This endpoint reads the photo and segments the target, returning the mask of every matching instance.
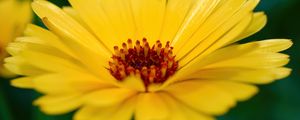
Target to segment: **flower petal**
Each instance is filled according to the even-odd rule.
[[[110,80],[114,80],[104,67],[106,65],[109,58],[108,52],[105,49],[93,36],[75,21],[57,7],[53,5],[46,1],[40,0],[38,0],[33,3],[33,9],[34,7],[41,17],[45,16],[49,18],[43,18],[43,21],[47,27],[55,33],[55,34],[64,39],[62,42],[70,48],[72,49],[73,53],[76,53],[78,57],[79,56],[85,55],[85,57],[81,57],[79,60],[93,73],[98,76],[100,76],[103,78],[107,78],[108,82]],[[88,46],[90,45],[88,44],[92,44],[97,45],[94,47]],[[47,15],[48,12],[52,14],[48,16]],[[77,27],[79,28],[74,29],[72,28]],[[84,38],[81,37],[84,36]],[[53,19],[55,20],[50,20]]]
[[[204,74],[200,73],[202,69],[204,73],[208,70],[217,71],[210,76],[217,76],[215,74],[219,74],[223,77],[228,79],[233,78],[236,80],[240,80],[249,82],[262,84],[263,83],[268,83],[277,79],[285,77],[290,74],[290,70],[285,68],[279,68],[282,66],[287,64],[289,60],[289,56],[281,53],[275,53],[284,50],[290,47],[293,43],[289,40],[275,40],[267,40],[238,45],[232,45],[218,50],[214,52],[200,60],[195,61],[194,63],[179,70],[174,76],[164,83],[166,87],[170,83],[177,81],[189,79],[195,75],[200,74],[204,77],[208,74],[204,75]],[[247,72],[253,76],[252,80],[244,78],[249,78]],[[238,70],[248,71],[244,72]],[[220,72],[217,72],[219,68]],[[223,73],[227,73],[228,77],[227,75]]]
[[[59,72],[68,71],[73,71],[77,70],[80,71],[84,71],[79,66],[75,64],[70,62],[67,60],[60,57],[49,55],[40,51],[31,51],[27,50],[22,52],[22,58],[23,58],[30,64],[44,70],[49,71],[56,72],[61,71]]]
[[[275,52],[279,52],[291,47],[292,43],[290,40],[278,39],[270,39],[272,40],[267,40],[252,42],[246,44],[236,45],[232,45],[219,50],[211,54],[205,58],[204,57],[205,61],[197,61],[198,65],[196,66],[202,66],[200,67],[206,66],[225,61],[229,61],[233,60],[240,61],[231,65],[233,65],[237,64],[242,61],[236,60],[237,59],[248,59],[247,62],[259,63],[262,62],[261,60],[254,61],[248,60],[251,59],[264,59],[263,61],[267,61],[266,63],[267,64],[271,62],[272,61],[286,61],[288,57],[289,56],[285,55]],[[283,58],[281,59],[273,59],[274,57],[277,58]],[[248,64],[244,64],[245,67]],[[274,67],[277,65],[273,65]],[[265,66],[261,66],[259,67],[263,67]],[[249,67],[251,67],[250,64]],[[269,61],[266,60],[271,60]]]
[[[1,2],[0,7],[0,14],[2,19],[0,19],[0,27],[1,25],[0,34],[0,39],[1,39],[0,43],[1,47],[5,46],[8,43],[15,37],[13,33],[14,33],[15,26],[12,24],[15,24],[17,15],[16,17],[15,12],[20,9],[17,9],[17,1],[9,0],[10,1],[6,0],[7,1],[0,1]]]
[[[12,56],[14,57],[9,57],[4,60],[5,62],[4,67],[5,65],[5,68],[12,72],[13,72],[20,75],[30,75],[28,76],[32,75],[34,76],[35,75],[39,75],[45,73],[46,71],[36,67],[32,65],[27,62],[20,56]]]
[[[183,67],[188,64],[193,64],[190,62],[194,62],[200,59],[201,59],[207,55],[208,55],[214,51],[222,47],[229,42],[236,38],[240,33],[242,31],[247,27],[250,22],[252,18],[251,14],[249,14],[249,15],[245,17],[237,24],[233,27],[229,29],[229,31],[226,27],[232,26],[230,24],[232,24],[230,21],[229,24],[224,24],[223,27],[224,28],[219,28],[219,30],[217,30],[209,37],[204,40],[201,44],[202,47],[198,47],[194,49],[180,60],[180,64],[182,68]],[[225,34],[224,33],[221,37],[220,35],[226,31],[224,30],[228,30]]]
[[[23,2],[19,2],[18,11],[18,13],[17,14],[13,14],[13,15],[18,16],[16,20],[17,23],[14,23],[18,25],[14,32],[15,33],[15,37],[18,36],[22,35],[22,33],[25,28],[28,22],[29,24],[32,20],[33,13],[32,12],[31,7],[30,5],[31,1],[21,1]],[[17,26],[12,26],[15,27]],[[7,10],[6,11],[7,13]]]
[[[121,45],[122,43],[123,42],[130,38],[132,39],[136,39],[137,33],[136,23],[135,23],[133,14],[132,10],[132,6],[130,0],[99,0],[99,7],[103,8],[103,12],[105,13],[106,17],[109,21],[114,29],[115,35],[113,36],[117,36],[116,44],[114,45]],[[107,42],[107,40],[103,39],[103,42]],[[111,45],[110,48],[113,48]]]
[[[236,82],[224,80],[207,80],[199,79],[200,84],[202,82],[204,83],[202,84],[207,84],[215,86],[223,90],[228,93],[235,98],[235,99],[239,101],[243,101],[248,99],[253,96],[258,92],[258,88],[256,86],[243,83]]]
[[[128,89],[122,88],[107,88],[103,89],[97,90],[86,95],[85,98],[86,104],[97,106],[104,107],[115,105],[120,103],[124,101],[132,96],[136,94],[136,91]]]
[[[190,108],[187,106],[181,103],[175,99],[167,93],[162,93],[161,96],[168,102],[166,103],[170,109],[170,118],[166,119],[169,120],[213,120],[215,119],[211,116],[205,114],[198,111],[193,110],[195,109]]]
[[[75,117],[74,115],[74,120],[129,120],[132,118],[136,101],[136,99],[135,97],[116,105],[108,107],[101,107],[89,106],[85,106],[76,112]]]
[[[91,0],[87,1],[77,0],[70,0],[71,5],[75,9],[86,24],[92,31],[101,41],[105,46],[108,50],[109,49],[111,53],[113,50],[113,46],[122,44],[122,41],[124,41],[128,39],[128,37],[134,37],[132,36],[124,36],[127,35],[132,35],[136,34],[135,31],[135,26],[133,20],[133,18],[130,11],[130,1],[126,0]],[[120,9],[118,10],[115,9]],[[119,30],[124,30],[122,31]]]
[[[33,77],[20,77],[22,78],[18,78],[11,81],[11,85],[15,87],[24,88],[34,88],[34,86]]]
[[[68,33],[67,35],[69,35],[73,37],[74,38],[78,38],[73,40],[81,44],[86,47],[87,47],[96,52],[102,51],[104,53],[108,53],[100,42],[81,25],[75,20],[71,17],[69,16],[65,13],[58,7],[54,5],[47,1],[41,0],[36,0],[32,3],[32,7],[36,14],[41,18],[46,18],[50,21],[58,25],[62,29]]]
[[[0,32],[0,40],[1,38],[0,44],[2,48],[1,48],[2,50],[9,42],[13,41],[14,38],[21,35],[26,25],[26,24],[30,22],[32,18],[32,13],[30,7],[30,1],[20,1],[10,0],[6,0],[4,1],[0,1],[0,27],[1,25]]]
[[[166,103],[161,96],[157,93],[144,93],[139,95],[136,108],[135,116],[135,120],[165,120],[169,117],[170,113],[169,114],[170,109],[167,107]]]
[[[133,15],[134,15],[134,19],[136,23],[138,38],[140,39],[144,37],[148,39],[149,44],[152,45],[156,42],[159,37],[162,27],[164,18],[167,0],[131,0]]]
[[[42,45],[46,46],[50,46],[54,47],[67,54],[75,58],[77,58],[76,57],[68,47],[61,42],[61,41],[56,35],[49,31],[38,26],[32,24],[28,24],[24,32],[24,34],[26,37],[29,36],[28,38],[35,38],[33,39],[21,39],[23,40],[19,42],[33,43]]]
[[[266,68],[264,69],[278,67],[285,65],[289,62],[289,56],[284,54],[278,53],[254,53],[252,54],[246,55],[232,59],[222,61],[208,65],[202,68],[213,68],[232,67],[237,67],[248,68],[259,69]]]
[[[69,33],[65,31],[63,31],[55,24],[50,22],[47,18],[43,19],[43,20],[47,27],[55,33],[55,34],[64,38],[64,42],[65,42],[72,46],[68,46],[78,55],[76,56],[80,56],[84,55],[84,57],[80,57],[79,61],[86,66],[83,68],[88,68],[88,71],[95,75],[101,77],[99,78],[104,79],[109,82],[114,83],[116,82],[109,72],[105,67],[106,65],[107,67],[107,62],[109,58],[107,54],[103,54],[102,52],[98,51],[96,52],[92,51],[86,47],[85,47],[78,43],[73,40],[77,38],[72,38],[72,36],[65,35]]]
[[[293,43],[291,40],[287,39],[271,39],[267,40],[257,41],[255,42],[258,43],[260,47],[261,48],[257,50],[259,51],[262,50],[260,51],[271,52],[280,52],[285,50],[291,47]]]
[[[238,101],[242,101],[247,100],[251,97],[255,95],[258,91],[258,88],[256,86],[252,85],[245,84],[241,83],[225,81],[225,80],[223,81],[212,81],[212,84],[214,84],[234,96]]]
[[[184,43],[188,42],[189,39],[199,28],[201,26],[210,18],[214,11],[216,11],[218,5],[222,4],[221,0],[195,0],[197,1],[192,1],[194,5],[191,7],[189,13],[187,14],[185,19],[183,23],[181,24],[181,28],[180,28],[172,42],[172,44],[175,48],[174,50],[176,54],[179,52],[180,48],[184,46]],[[232,4],[232,6],[236,6],[234,5]]]
[[[192,4],[196,1],[192,0],[168,0],[165,13],[165,18],[163,24],[162,30],[160,34],[160,38],[159,40],[163,43],[165,43],[167,41],[172,41],[175,37],[177,33],[180,29],[185,20],[189,13],[191,8],[191,7],[195,6]]]
[[[164,89],[165,91],[169,93],[177,99],[184,103],[186,105],[204,113],[208,114],[217,115],[221,115],[228,111],[231,107],[235,106],[236,102],[232,96],[228,93],[219,88],[212,85],[206,84],[204,82],[192,81],[185,81],[171,85]]]
[[[59,73],[55,74],[47,74],[39,76],[35,78],[34,79],[35,89],[40,92],[44,93],[53,94],[63,94],[70,93],[70,94],[78,92],[81,93],[97,89],[105,88],[110,87],[114,87],[114,86],[110,84],[100,80],[99,79],[88,74],[76,72],[71,72],[73,73],[67,73],[63,74]]]
[[[64,12],[70,16],[84,27],[88,30],[91,31],[84,21],[83,20],[78,13],[73,7],[69,6],[64,6],[62,9]]]
[[[201,70],[194,74],[188,75],[190,76],[184,79],[192,79],[217,80],[221,80],[232,81],[249,83],[256,84],[267,84],[279,79],[281,79],[287,77],[291,72],[291,70],[287,68],[282,68],[262,69],[253,69],[235,68],[217,68],[213,69],[205,69]]]
[[[212,12],[208,14],[208,16],[205,14],[203,15],[207,17],[204,20],[200,19],[202,23],[196,23],[195,26],[199,26],[191,32],[189,29],[183,31],[185,34],[178,33],[177,36],[181,37],[179,38],[175,38],[175,40],[171,43],[174,47],[174,53],[178,56],[176,57],[180,59],[190,52],[192,50],[199,46],[204,47],[210,47],[206,45],[212,41],[208,40],[210,41],[204,40],[213,33],[217,34],[221,34],[217,36],[214,37],[222,36],[224,33],[224,31],[228,31],[230,29],[243,18],[248,14],[250,13],[251,9],[253,9],[253,5],[248,3],[253,3],[253,0],[249,1],[249,2],[245,0],[229,0],[221,2],[220,3],[215,1],[209,0],[204,0],[203,3],[205,7],[209,7],[214,5],[215,7],[216,8],[212,7],[213,13],[210,9],[208,10],[204,9],[203,12]],[[222,4],[218,7],[215,6],[219,4],[217,3]],[[213,4],[209,2],[211,2],[217,2]],[[220,31],[222,32],[215,32],[216,30]],[[187,24],[190,25],[195,25],[193,24]],[[230,7],[232,9],[227,9]],[[203,44],[205,45],[207,46],[203,46]],[[215,41],[216,39],[212,40]],[[223,29],[218,29],[221,28]]]
[[[34,102],[34,104],[39,106],[43,112],[47,113],[48,114],[54,115],[59,114],[63,114],[74,110],[82,105],[82,100],[80,96],[80,94],[62,94],[60,95],[48,95],[41,97]]]
[[[24,51],[36,51],[49,55],[62,58],[69,60],[73,62],[76,61],[74,57],[70,53],[66,53],[57,48],[58,47],[52,46],[43,42],[44,41],[40,39],[42,38],[33,37],[29,37],[25,36],[27,37],[19,37],[15,39],[15,42],[11,43],[7,46],[7,51],[12,55],[17,56],[20,55],[21,57],[23,53],[24,55]]]
[[[145,86],[142,79],[138,77],[132,76],[128,76],[128,77],[123,80],[124,81],[119,82],[121,87],[123,87],[131,89],[142,92],[146,91],[145,90]]]
[[[215,54],[212,58],[211,56],[213,55],[210,55],[204,58],[206,60],[200,60],[194,63],[182,68],[178,70],[176,74],[172,77],[167,80],[162,87],[166,86],[174,82],[182,80],[186,80],[187,76],[191,75],[201,69],[202,69],[203,66],[220,61],[227,59],[232,59],[230,58],[238,57],[251,52],[258,48],[258,45],[256,44],[246,44],[242,45],[235,45],[229,46],[225,48],[218,50],[211,54]]]
[[[222,17],[224,18],[219,18],[219,19],[212,17],[211,16],[212,21],[216,22],[217,23],[213,24],[209,21],[205,21],[205,25],[201,26],[198,31],[200,33],[195,33],[184,45],[183,47],[179,48],[175,47],[176,49],[180,49],[180,50],[176,55],[179,59],[183,59],[181,63],[180,62],[181,66],[185,66],[188,62],[194,59],[200,59],[204,56],[213,51],[225,45],[233,39],[234,39],[247,27],[251,20],[252,16],[251,12],[255,7],[258,3],[258,0],[250,0],[245,2],[245,3],[238,6],[236,11],[233,9],[234,10],[232,15],[228,15],[228,14],[222,12],[217,15],[219,17],[225,14],[227,15]],[[222,39],[223,35],[225,38]],[[232,29],[235,31],[230,31]],[[239,28],[234,28],[237,27]]]
[[[235,41],[232,41],[232,43],[250,36],[258,32],[259,31],[266,25],[267,21],[267,16],[263,13],[265,12],[257,12],[253,14],[253,17],[252,21],[246,30],[242,33],[241,34]]]

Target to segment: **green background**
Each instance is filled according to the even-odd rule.
[[[268,24],[262,31],[244,41],[259,40],[273,38],[286,38],[293,39],[294,46],[285,52],[291,56],[291,61],[288,66],[294,70],[291,76],[283,80],[277,81],[271,84],[260,86],[260,92],[250,100],[240,103],[228,113],[218,118],[218,120],[300,120],[300,87],[299,72],[300,64],[297,63],[300,61],[300,44],[300,0],[262,0],[256,11],[265,11],[268,16]],[[54,116],[47,116],[40,112],[38,108],[34,107],[31,102],[39,95],[33,91],[20,89],[9,86],[9,80],[3,79],[0,83],[0,120],[71,120],[72,116],[72,113],[66,115]],[[49,0],[51,1],[59,6],[64,6],[69,4],[66,0]],[[40,21],[37,18],[33,21],[37,24],[41,25]]]

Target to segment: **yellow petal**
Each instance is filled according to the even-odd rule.
[[[265,12],[257,12],[253,14],[253,18],[252,21],[246,30],[243,32],[241,34],[238,38],[235,39],[237,40],[232,41],[232,43],[250,36],[258,32],[259,31],[266,25],[267,21],[267,16],[263,13]]]
[[[234,45],[226,47],[222,49],[216,51],[210,55],[203,58],[203,60],[200,60],[196,61],[192,64],[190,64],[177,71],[176,74],[175,74],[166,81],[162,87],[167,86],[167,85],[177,81],[183,80],[189,76],[193,74],[197,71],[203,68],[203,66],[218,62],[219,61],[221,61],[229,59],[236,57],[243,56],[241,55],[247,54],[253,51],[258,48],[258,45],[256,44],[246,44],[242,45]]]
[[[63,94],[59,95],[48,95],[41,97],[34,102],[34,104],[40,107],[42,111],[48,114],[54,115],[67,113],[76,109],[82,105],[82,100],[80,96],[82,96],[79,94]]]
[[[133,76],[129,76],[127,77],[123,80],[124,81],[119,82],[121,87],[123,87],[127,88],[132,89],[143,92],[144,90],[145,92],[145,86],[143,80],[141,78]]]
[[[34,66],[29,64],[21,57],[19,56],[15,56],[13,57],[9,57],[5,59],[5,65],[4,63],[5,68],[12,72],[16,74],[23,75],[29,75],[27,76],[35,75],[39,75],[44,73],[47,72]]]
[[[107,62],[109,58],[109,55],[105,54],[104,54],[100,51],[95,52],[80,44],[73,40],[78,38],[72,38],[72,36],[67,36],[65,35],[69,33],[59,28],[59,26],[53,23],[52,23],[45,18],[43,20],[46,25],[51,30],[57,35],[62,36],[60,37],[64,38],[64,42],[68,43],[69,47],[75,52],[77,56],[85,56],[79,58],[79,61],[83,63],[86,68],[93,74],[100,77],[101,78],[111,82],[116,82],[109,72],[109,71],[104,67],[108,65]]]
[[[197,1],[193,1],[194,6],[192,7],[187,15],[187,17],[182,24],[173,41],[172,40],[172,45],[175,47],[174,52],[177,54],[182,46],[186,43],[187,43],[190,38],[199,28],[201,26],[210,18],[212,14],[216,9],[219,4],[221,4],[221,0],[195,0]],[[233,6],[236,6],[234,5],[230,4]]]
[[[165,13],[165,18],[163,24],[162,30],[160,34],[160,40],[164,43],[167,41],[172,41],[179,30],[189,12],[192,6],[193,6],[194,0],[168,0]]]
[[[206,70],[206,69],[227,68],[231,71],[231,69],[237,69],[234,71],[238,72],[238,69],[246,69],[246,71],[251,71],[251,74],[256,75],[254,81],[260,83],[268,83],[274,80],[274,78],[278,78],[273,76],[282,76],[280,78],[284,78],[282,77],[288,75],[290,70],[281,70],[286,72],[281,75],[277,75],[281,73],[274,73],[277,71],[276,67],[280,67],[287,64],[289,61],[289,56],[279,53],[275,53],[289,48],[292,44],[290,40],[273,39],[275,40],[268,40],[246,43],[248,44],[234,45],[228,46],[224,48],[218,50],[203,58],[196,61],[181,69],[172,77],[168,81],[164,83],[166,85],[181,79],[185,79],[189,76],[195,73],[200,71],[201,69]],[[241,76],[247,75],[240,72],[236,77],[238,78],[242,78]],[[264,70],[255,70],[257,69],[266,69]],[[261,74],[265,72],[265,75]]]
[[[82,19],[78,13],[75,9],[69,6],[64,6],[62,9],[63,11],[74,19],[84,27],[88,30],[90,30],[88,26],[86,24]]]
[[[36,38],[34,39],[25,39],[21,42],[26,42],[39,44],[43,45],[50,46],[54,47],[65,53],[66,53],[71,56],[75,58],[77,58],[76,57],[67,46],[63,44],[59,38],[51,32],[38,26],[32,24],[28,24],[24,32],[25,36],[30,36]]]
[[[11,81],[11,85],[15,87],[24,88],[34,88],[34,84],[33,79],[35,78],[31,77],[20,77],[22,78],[18,78]]]
[[[64,6],[62,9],[62,10],[74,19],[78,21],[81,21],[81,19],[76,10],[69,6]]]
[[[55,47],[48,45],[41,40],[40,38],[32,37],[17,37],[19,38],[15,39],[15,42],[9,44],[7,48],[7,50],[10,54],[15,56],[20,55],[21,55],[25,52],[23,51],[37,51],[50,55],[57,57],[63,58],[67,60],[69,60],[73,62],[75,61],[72,55],[71,57],[70,54],[66,53]]]
[[[5,67],[4,65],[0,67],[0,76],[2,76],[4,78],[12,78],[16,77],[16,73],[14,73],[6,68]]]
[[[72,39],[75,41],[89,48],[94,51],[98,51],[97,52],[101,51],[104,53],[102,54],[108,53],[107,51],[100,42],[81,25],[75,20],[62,11],[61,9],[47,1],[43,0],[36,0],[32,3],[32,7],[36,14],[41,18],[45,18],[45,17],[50,21],[58,25],[62,29],[68,33],[69,34],[65,34],[73,37],[78,39]]]
[[[232,24],[232,22],[229,22],[229,24],[224,24],[223,28],[219,28],[219,30],[217,30],[210,36],[204,41],[200,44],[200,46],[196,48],[183,58],[182,58],[180,62],[181,66],[185,66],[185,65],[190,63],[191,64],[190,62],[195,62],[201,59],[207,55],[218,49],[222,47],[229,42],[236,38],[240,33],[242,31],[247,27],[250,22],[252,18],[250,14],[249,15],[245,17],[237,24],[232,28],[231,27],[229,31],[227,27],[230,27]],[[205,45],[205,44],[209,44],[210,45]],[[224,35],[225,30],[226,32]],[[209,43],[212,42],[212,44]],[[221,37],[219,36],[222,35]],[[227,29],[228,31],[226,31]],[[201,46],[203,47],[200,47]],[[207,49],[204,49],[205,48]]]
[[[120,24],[121,20],[118,17],[111,19],[109,17],[106,13],[108,11],[104,11],[104,7],[103,6],[108,4],[104,4],[103,2],[114,3],[117,1],[113,0],[104,0],[106,1],[98,0],[91,0],[87,1],[77,0],[71,0],[69,1],[74,9],[75,9],[86,24],[103,44],[108,49],[109,49],[111,53],[113,50],[113,46],[122,44],[121,43],[121,41],[125,41],[129,38],[127,38],[124,40],[117,34],[122,27],[125,27],[124,29],[126,29],[125,25],[117,26],[112,26],[115,25],[111,22],[118,22],[115,24]],[[119,8],[123,10],[118,14],[125,13],[124,15],[129,18],[129,19],[126,20],[130,20],[130,16],[126,16],[128,12],[128,2],[130,1],[123,1],[123,5],[119,4],[123,7]],[[116,15],[118,11],[114,11],[113,10],[112,15]],[[132,25],[131,22],[127,22],[124,24],[129,24],[128,26]],[[121,35],[126,34],[123,30],[123,34],[122,32]],[[111,9],[116,7],[117,6],[112,6]],[[128,31],[129,33],[130,35],[130,31]],[[128,36],[126,37],[130,37],[132,36]],[[114,28],[117,27],[117,29]]]
[[[105,107],[115,105],[120,103],[124,101],[132,96],[136,94],[136,91],[128,89],[122,88],[105,88],[103,89],[97,90],[86,95],[85,98],[86,103],[90,105],[93,105],[101,107]]]
[[[0,36],[1,42],[0,40],[0,45],[2,48],[3,49],[9,42],[13,41],[14,38],[21,35],[23,31],[26,24],[30,22],[32,17],[32,13],[30,7],[30,1],[24,1],[10,0],[6,0],[4,1],[0,1],[0,27],[1,25],[0,32]]]
[[[135,120],[166,120],[171,114],[169,113],[170,109],[167,107],[166,103],[161,96],[157,93],[144,93],[139,95],[136,108],[135,116]]]
[[[211,84],[216,86],[216,87],[220,88],[233,96],[236,100],[241,101],[247,100],[248,99],[255,95],[258,91],[258,88],[256,86],[243,83],[234,82],[230,81],[228,81],[224,79],[225,80],[208,80],[202,81],[206,84]]]
[[[240,10],[241,6],[243,5],[245,0],[228,0],[221,3],[221,1],[217,0],[205,0],[200,2],[200,5],[203,5],[199,12],[201,13],[202,11],[203,17],[200,13],[198,16],[202,19],[196,19],[198,17],[192,18],[197,20],[195,21],[191,21],[195,23],[185,23],[185,24],[189,25],[184,27],[193,26],[193,27],[186,28],[186,29],[179,32],[176,37],[172,43],[174,47],[174,52],[177,56],[179,58],[183,57],[186,53],[188,53],[197,46],[208,36],[218,28],[222,26],[225,22],[231,22],[227,20],[232,17],[235,13],[239,13],[237,11],[247,11],[247,9],[242,9]],[[239,19],[243,16],[239,16],[240,18],[232,19],[230,20],[234,20],[230,23],[233,23],[241,20]],[[219,7],[218,6],[217,8],[218,4],[222,4]],[[229,6],[232,9],[228,9]],[[181,50],[184,49],[184,51]]]
[[[202,82],[194,81],[184,81],[182,82],[173,84],[166,88],[165,89],[165,90],[177,99],[181,101],[183,103],[187,105],[204,113],[208,114],[217,115],[221,115],[225,113],[232,107],[236,104],[236,102],[232,96],[228,93],[219,88],[212,85],[206,84]]]
[[[6,0],[4,1],[0,1],[0,24],[1,28],[0,31],[0,37],[1,41],[0,42],[1,47],[2,47],[6,46],[8,42],[9,42],[15,37],[13,31],[15,28],[14,29],[14,24],[16,21],[16,17],[18,17],[14,15],[18,9],[17,10],[17,5],[16,1],[10,0]]]
[[[85,92],[98,89],[109,87],[113,87],[113,85],[106,83],[88,74],[76,72],[72,72],[74,73],[58,74],[47,74],[39,76],[35,78],[34,79],[35,89],[38,91],[43,93],[54,94],[68,93]]]
[[[248,68],[257,69],[266,68],[264,69],[278,67],[286,65],[289,61],[289,56],[284,54],[278,53],[256,53],[258,54],[254,54],[246,55],[232,59],[222,61],[205,66],[204,68],[213,68],[232,67],[237,67]]]
[[[76,112],[75,117],[74,115],[74,120],[129,120],[131,119],[133,115],[134,109],[136,102],[136,97],[132,98],[114,106],[106,107],[87,106],[85,106]]]
[[[272,70],[274,74],[275,73],[276,73],[275,76],[275,80],[279,80],[287,77],[291,74],[292,70],[293,69],[283,67],[276,69]]]
[[[255,7],[258,3],[258,0],[250,0],[246,2],[244,3],[246,4],[241,4],[237,6],[235,6],[237,10],[231,11],[232,13],[229,15],[225,13],[221,12],[216,15],[215,16],[220,17],[220,16],[223,18],[215,18],[212,14],[211,20],[206,21],[204,25],[199,28],[197,32],[191,38],[187,40],[183,47],[177,48],[177,46],[175,46],[175,48],[181,50],[176,53],[176,57],[178,57],[178,59],[185,59],[181,61],[181,66],[183,66],[188,62],[195,58],[195,57],[199,57],[202,58],[206,51],[212,46],[219,44],[212,51],[223,46],[229,41],[232,41],[229,39],[233,39],[238,36],[243,29],[247,27],[247,24],[249,24],[252,16],[250,13]],[[234,31],[227,33],[230,30],[236,26],[237,25],[243,26],[242,27],[238,29],[237,28],[235,32]],[[220,37],[224,37],[223,36],[227,37],[223,41],[219,41]],[[233,34],[229,36],[224,36],[230,34]],[[222,15],[227,15],[225,16]],[[241,24],[238,23],[243,23]]]
[[[292,42],[291,40],[285,39],[271,39],[267,40],[257,41],[254,43],[259,44],[260,49],[258,49],[258,51],[269,52],[280,52],[287,49],[291,47],[293,43]]]
[[[260,69],[256,69],[238,68],[217,68],[213,69],[206,69],[200,70],[197,72],[193,74],[189,75],[189,77],[184,78],[187,79],[197,79],[222,80],[233,81],[249,83],[260,84],[266,84],[282,78],[286,77],[290,74],[291,70],[287,68],[280,68]]]
[[[56,72],[60,71],[61,72],[74,71],[78,70],[79,71],[84,71],[78,65],[74,64],[71,62],[65,59],[58,57],[39,52],[40,51],[31,51],[27,50],[22,52],[22,58],[26,58],[24,59],[30,64],[44,70],[49,71]]]
[[[167,0],[131,0],[132,7],[134,18],[138,32],[137,32],[139,40],[140,39],[144,38],[143,37],[147,38],[150,45],[154,44],[158,39],[161,31],[164,18],[165,11],[166,7]]]
[[[284,50],[288,48],[293,44],[290,40],[272,39],[273,40],[266,40],[254,42],[252,42],[240,45],[234,45],[230,46],[220,49],[206,57],[201,60],[197,61],[197,63],[193,64],[194,66],[203,67],[204,64],[207,68],[212,65],[214,66],[217,64],[221,66],[225,66],[229,64],[229,62],[233,64],[230,65],[237,67],[258,68],[280,67],[280,66],[284,65],[289,61],[288,56],[280,53],[275,53]],[[205,61],[202,60],[205,59]]]
[[[137,32],[133,14],[131,7],[132,8],[130,1],[131,0],[99,0],[99,3],[105,13],[109,13],[105,15],[107,16],[106,17],[109,21],[114,29],[115,35],[112,36],[117,36],[118,40],[115,40],[117,44],[114,45],[120,45],[128,39],[128,38],[135,39]],[[109,40],[103,39],[103,42],[107,42]],[[107,47],[113,48],[113,46],[109,46]],[[98,26],[96,26],[100,28],[102,27]]]
[[[207,115],[204,114],[204,113],[196,111],[197,110],[192,110],[189,108],[183,108],[182,110],[186,116],[187,116],[188,120],[215,120],[215,118],[211,116]]]
[[[169,118],[165,119],[168,120],[191,120],[189,119],[188,119],[188,115],[187,117],[182,110],[183,108],[181,104],[181,103],[176,102],[173,98],[168,97],[168,95],[162,95],[165,100],[167,101],[166,103],[168,106],[170,110],[170,114]]]
[[[169,94],[165,93],[161,93],[161,96],[167,101],[166,103],[170,109],[170,114],[171,114],[167,120],[213,120],[215,119],[211,116],[205,114],[201,112],[196,111],[183,104],[179,102],[171,96]]]
[[[33,15],[30,4],[32,2],[30,1],[23,1],[19,3],[18,10],[18,14],[14,14],[19,17],[16,20],[17,23],[14,23],[18,25],[14,32],[15,32],[15,36],[19,36],[22,35],[23,31],[25,28],[28,22],[29,24],[32,20]]]

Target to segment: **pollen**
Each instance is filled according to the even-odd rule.
[[[109,69],[110,72],[117,80],[122,81],[128,76],[134,75],[135,76],[140,77],[144,84],[146,88],[151,84],[159,84],[163,83],[171,76],[175,73],[178,67],[178,61],[175,60],[175,57],[172,52],[173,47],[170,46],[170,41],[166,42],[164,48],[159,39],[154,45],[150,46],[146,38],[141,41],[136,39],[135,43],[130,39],[127,40],[127,43],[124,42],[121,47],[114,46],[114,52],[109,63],[110,68]]]

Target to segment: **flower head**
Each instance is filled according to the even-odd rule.
[[[238,44],[236,42],[259,31],[266,24],[266,16],[261,12],[252,12],[259,0],[126,0],[69,0],[72,6],[61,9],[44,0],[36,0],[32,5],[34,11],[43,21],[49,31],[34,25],[28,25],[24,37],[20,37],[13,43],[9,45],[8,50],[12,57],[6,59],[6,67],[15,73],[25,76],[12,81],[12,85],[23,88],[35,89],[45,95],[34,102],[47,114],[61,114],[76,110],[74,120],[129,120],[133,117],[137,120],[211,120],[216,115],[221,115],[225,113],[239,101],[247,100],[259,91],[255,84],[265,84],[288,76],[291,70],[284,67],[289,61],[289,56],[278,52],[288,49],[292,44],[290,40],[280,39],[275,39]]]
[[[17,1],[19,0],[1,0],[0,3],[0,64],[1,62],[0,70],[0,74],[1,76],[5,76],[7,77],[11,75],[12,74],[5,70],[3,66],[2,67],[4,57],[7,57],[7,53],[5,49],[9,42],[13,41],[16,37],[21,35],[27,23],[29,23],[31,19],[31,12],[30,5],[29,1],[19,2]]]

